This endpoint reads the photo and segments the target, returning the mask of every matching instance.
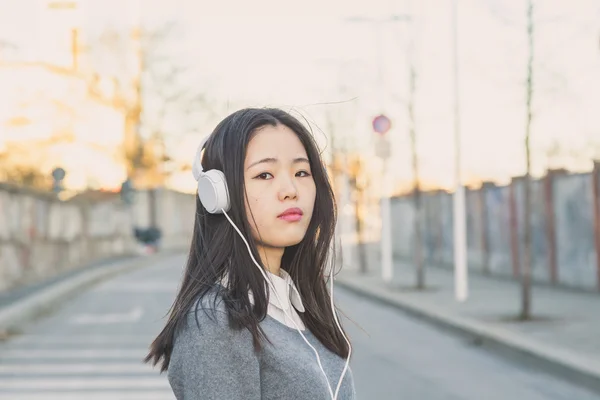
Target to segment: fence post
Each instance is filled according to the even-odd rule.
[[[491,273],[490,262],[491,251],[490,250],[489,218],[489,215],[487,207],[487,195],[486,195],[488,188],[492,188],[496,187],[495,183],[491,182],[483,182],[480,192],[479,198],[481,207],[482,233],[483,272],[487,275]]]
[[[431,201],[435,203],[434,204],[432,215],[433,227],[435,233],[434,256],[433,262],[438,265],[442,263],[443,236],[442,223],[442,217],[441,219],[442,211],[442,198],[444,191],[439,189],[434,192],[434,199]]]
[[[556,284],[558,280],[557,254],[556,241],[556,226],[554,200],[554,178],[562,171],[560,170],[549,169],[543,181],[544,189],[544,210],[546,222],[546,239],[548,247],[548,265],[551,284]]]
[[[510,226],[511,249],[513,277],[517,277],[520,276],[520,255],[519,234],[518,211],[518,207],[516,199],[516,183],[523,179],[520,177],[513,177],[509,186],[509,204]]]

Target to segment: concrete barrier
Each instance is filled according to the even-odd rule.
[[[157,227],[162,231],[161,248],[167,249],[180,248],[189,242],[193,228],[195,196],[164,189],[137,192],[133,206],[124,205],[118,194],[99,192],[87,193],[62,202],[51,194],[0,183],[0,293],[45,280],[89,263],[116,256],[136,253],[141,249],[133,234],[135,228]]]

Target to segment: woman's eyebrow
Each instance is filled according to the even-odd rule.
[[[247,167],[247,170],[259,164],[264,163],[271,163],[271,164],[279,162],[280,161],[276,158],[268,157],[270,158],[265,158],[255,162],[251,164]],[[305,157],[298,157],[292,160],[294,164],[299,163],[306,162],[304,163],[309,163],[309,160]]]

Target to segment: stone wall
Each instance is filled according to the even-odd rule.
[[[64,201],[57,200],[53,195],[4,184],[0,184],[0,292],[44,280],[65,272],[105,258],[136,253],[140,248],[133,235],[134,227],[147,227],[153,223],[162,230],[161,248],[187,247],[191,236],[195,206],[195,196],[162,189],[138,192],[133,206],[125,206],[118,195],[105,195],[94,198],[79,197]]]

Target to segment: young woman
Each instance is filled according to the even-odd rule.
[[[146,362],[161,363],[161,372],[168,369],[168,379],[177,399],[221,399],[225,400],[288,399],[304,400],[355,399],[355,390],[351,371],[348,367],[351,347],[334,311],[333,300],[327,290],[332,255],[330,251],[336,220],[335,200],[319,151],[310,133],[295,117],[279,109],[243,109],[224,119],[200,147],[195,160],[194,175],[198,183],[193,239],[182,284],[172,307],[166,325],[152,344]]]

